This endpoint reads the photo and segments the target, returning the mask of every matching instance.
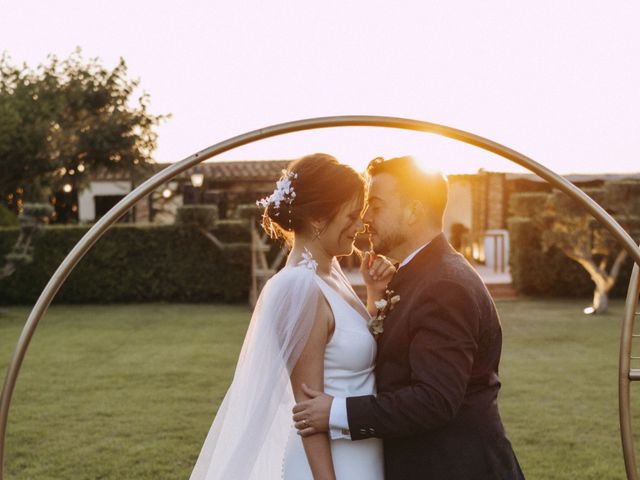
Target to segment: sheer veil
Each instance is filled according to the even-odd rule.
[[[287,266],[267,282],[257,302],[241,351],[232,383],[219,409],[189,480],[241,480],[248,479],[273,480],[281,478],[284,455],[288,436],[292,427],[291,412],[294,402],[289,376],[305,345],[314,321],[321,296],[321,292],[315,278],[315,269],[313,263],[303,263],[298,266]]]

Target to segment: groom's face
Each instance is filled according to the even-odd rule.
[[[406,206],[401,193],[398,189],[396,178],[387,173],[380,173],[372,177],[369,184],[366,209],[364,213],[363,220],[368,227],[371,237],[372,246],[375,252],[393,257],[396,249],[405,242],[407,237],[404,223]]]

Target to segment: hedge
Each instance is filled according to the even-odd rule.
[[[251,255],[249,247],[220,251],[203,235],[194,228],[177,226],[147,226],[117,225],[107,232],[75,268],[54,300],[61,303],[95,303],[160,301],[183,302],[207,302],[212,301],[247,302],[250,282]],[[34,262],[20,266],[13,275],[0,281],[0,304],[29,304],[34,302],[55,270],[74,245],[88,230],[88,226],[50,226],[39,230],[34,238]],[[250,234],[245,222],[218,222],[214,234],[224,242],[250,242]],[[18,228],[0,228],[0,259],[9,252],[18,235]],[[280,247],[274,245],[271,255]]]
[[[218,249],[196,229],[185,226],[150,226],[116,225],[104,235],[70,275],[55,299],[59,303],[95,303],[163,301],[172,302],[246,302],[250,283],[250,251],[248,247],[224,251]],[[508,222],[511,243],[510,266],[514,287],[522,294],[536,296],[573,296],[590,297],[594,286],[585,270],[555,248],[543,253],[540,243],[540,235],[528,218],[512,217]],[[88,226],[51,226],[38,230],[34,239],[34,262],[20,266],[13,275],[0,281],[0,304],[33,304],[52,274],[74,245],[88,230]],[[216,221],[215,235],[224,242],[250,242],[250,234],[245,222],[236,220]],[[0,259],[9,252],[19,233],[18,228],[0,228]],[[612,297],[625,297],[632,264],[628,258],[612,293]],[[273,258],[280,246],[274,244],[268,258]]]
[[[527,192],[523,193],[518,193],[509,196],[509,213],[511,217],[521,217],[525,219],[531,218],[543,207],[547,197],[550,195],[546,192]]]
[[[576,297],[588,297],[593,294],[594,286],[587,272],[576,262],[570,259],[557,249],[551,248],[547,252],[543,251],[540,242],[540,232],[529,218],[521,217],[511,217],[508,221],[508,226],[510,238],[510,270],[514,287],[519,293],[534,296]],[[611,293],[611,297],[622,298],[626,297],[626,292],[633,264],[632,259],[627,259],[614,287]]]
[[[0,227],[9,226],[18,226],[19,222],[17,216],[4,205],[0,203]]]

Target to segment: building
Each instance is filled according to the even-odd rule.
[[[214,204],[218,206],[221,218],[233,217],[238,204],[254,204],[256,200],[272,192],[275,180],[290,161],[286,160],[266,160],[264,161],[240,161],[203,163],[178,176],[154,192],[135,206],[135,211],[122,220],[142,223],[173,223],[178,207],[182,205],[205,204]],[[86,223],[96,221],[132,190],[132,183],[129,177],[122,173],[104,171],[89,177],[88,186],[78,193],[78,221]],[[168,167],[169,163],[154,164],[154,173]]]
[[[259,161],[239,161],[205,162],[180,175],[137,204],[134,210],[122,220],[147,223],[173,223],[179,205],[208,204],[218,205],[220,218],[233,218],[238,205],[251,204],[272,192],[275,180],[288,165],[289,160],[263,160]],[[504,173],[485,172],[481,170],[475,175],[450,175],[450,198],[445,217],[444,229],[451,242],[468,257],[480,262],[500,260],[496,267],[504,271],[508,258],[507,250],[506,215],[507,190]],[[78,217],[80,222],[94,222],[132,190],[132,182],[125,174],[105,171],[90,177],[87,188],[80,191],[78,197]],[[153,169],[158,172],[171,164],[155,164]],[[491,234],[490,241],[485,241],[487,236]],[[497,244],[495,238],[501,239]]]
[[[78,192],[78,221],[84,223],[96,221],[127,194],[131,191],[132,183],[128,175],[120,172],[105,171],[98,174],[89,176],[89,180],[87,186]],[[122,221],[128,221],[130,217],[128,214]]]
[[[533,174],[518,174],[486,171],[481,169],[475,174],[449,175],[450,194],[444,221],[444,231],[450,242],[474,264],[487,283],[506,285],[512,283],[508,271],[509,257],[509,235],[507,227],[509,196],[514,193],[526,191],[551,191],[551,185]],[[124,221],[166,224],[173,223],[178,208],[182,205],[207,204],[217,205],[220,218],[233,218],[239,205],[253,204],[273,191],[274,183],[291,160],[240,161],[205,162],[185,172],[161,187],[136,205],[135,210]],[[89,187],[79,192],[79,221],[90,222],[97,220],[130,191],[132,186],[131,180],[120,174],[106,172],[90,178]],[[616,180],[624,178],[640,178],[640,174],[618,175],[570,175],[565,177],[580,187],[597,186],[608,180]],[[155,171],[159,171],[171,164],[155,164]]]
[[[214,204],[218,206],[220,218],[226,218],[233,217],[237,207],[244,204],[254,204],[259,199],[273,192],[275,181],[290,162],[290,160],[264,160],[260,161],[238,161],[202,163],[192,172],[203,175],[203,183],[199,188],[196,183],[186,181],[183,185],[184,204]]]

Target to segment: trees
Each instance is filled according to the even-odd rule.
[[[585,309],[585,313],[602,313],[607,310],[609,293],[614,285],[627,254],[609,232],[602,227],[593,217],[574,201],[560,191],[552,191],[540,204],[540,208],[534,215],[534,219],[540,229],[543,248],[547,250],[551,247],[556,247],[567,256],[581,265],[589,274],[595,286],[592,305]],[[636,239],[640,238],[640,181],[606,181],[602,187],[585,189],[586,193],[602,206]]]
[[[154,129],[165,116],[148,113],[149,96],[145,93],[135,99],[134,93],[140,81],[127,79],[127,66],[122,58],[113,71],[101,66],[97,59],[84,60],[80,50],[76,51],[63,61],[51,55],[45,63],[33,69],[25,65],[14,67],[6,55],[0,58],[0,195],[16,212],[21,210],[23,201],[36,202],[49,202],[57,192],[74,190],[86,182],[87,174],[102,169],[126,171],[133,182],[145,175],[158,139]]]

